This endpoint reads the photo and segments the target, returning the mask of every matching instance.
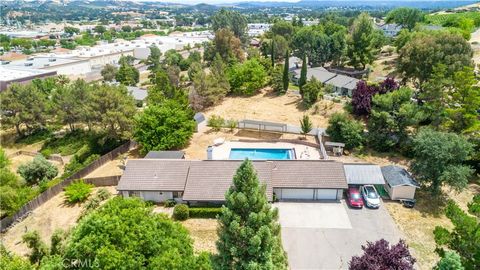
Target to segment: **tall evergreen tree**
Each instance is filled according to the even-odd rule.
[[[289,83],[289,53],[288,48],[285,55],[285,61],[283,73],[283,92],[286,93],[288,89]]]
[[[217,242],[217,248],[219,252],[215,259],[214,267],[217,269],[287,269],[287,260],[281,244],[280,233],[280,226],[278,223],[278,210],[272,209],[267,200],[265,185],[260,185],[256,172],[251,161],[246,160],[239,167],[233,179],[233,185],[226,194],[226,202],[219,217],[220,226],[218,231],[219,239]]]
[[[307,67],[306,54],[304,53],[303,55],[301,71],[300,76],[298,83],[299,84],[300,94],[302,94],[302,87],[306,84],[307,80]]]
[[[273,68],[275,65],[275,43],[273,38],[272,37],[271,46],[271,62]]]

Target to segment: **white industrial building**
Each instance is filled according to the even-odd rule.
[[[14,83],[27,83],[34,79],[39,78],[44,78],[54,76],[57,74],[55,71],[42,70],[26,68],[19,67],[5,68],[4,69],[3,64],[0,68],[0,91],[7,90],[8,86]]]

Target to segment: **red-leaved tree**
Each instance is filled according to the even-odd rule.
[[[384,94],[398,89],[399,88],[399,84],[397,83],[393,77],[387,77],[380,85],[380,94]]]
[[[355,114],[360,115],[368,115],[371,110],[371,104],[373,95],[378,92],[378,87],[371,85],[369,86],[366,81],[360,80],[357,85],[352,94],[352,103],[353,109]]]
[[[363,256],[354,256],[349,263],[349,270],[385,270],[389,269],[404,270],[410,270],[415,268],[413,266],[416,260],[410,253],[407,246],[403,240],[400,240],[397,244],[390,246],[388,242],[384,238],[373,243],[368,241],[366,246],[361,245],[364,252]]]

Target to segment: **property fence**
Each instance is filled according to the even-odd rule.
[[[22,150],[18,151],[9,155],[8,157],[10,158],[22,155],[30,156],[34,157],[40,154],[39,152],[35,152],[29,151]],[[63,165],[64,163],[64,161],[62,157],[61,156],[53,155],[47,158],[48,160],[52,160],[53,161],[58,162]]]
[[[9,217],[6,217],[0,220],[0,232],[6,231],[11,225],[27,216],[32,211],[53,197],[59,194],[63,189],[74,181],[83,178],[106,163],[113,160],[123,153],[125,153],[137,145],[134,141],[130,141],[109,152],[72,175],[56,185],[49,188],[27,203],[13,215]],[[112,177],[108,177],[90,178],[84,181],[99,186],[105,186],[110,184],[115,185],[118,183],[119,176],[114,176]]]
[[[322,133],[319,132],[316,137],[317,141],[320,146],[320,151],[322,156],[324,160],[328,160],[329,158],[329,157],[324,146],[323,141]]]
[[[250,120],[245,119],[245,120],[238,121],[238,128],[243,129],[247,129],[262,130],[266,131],[283,132],[287,132],[287,124],[268,122],[264,121]]]

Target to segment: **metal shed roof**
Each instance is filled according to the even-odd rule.
[[[397,166],[391,165],[387,166],[385,166],[381,168],[381,170],[386,182],[392,187],[399,186],[410,186],[419,187],[419,185],[409,173],[403,168]]]
[[[348,184],[361,185],[368,185],[366,184],[374,185],[378,184],[381,185],[385,184],[385,182],[380,166],[376,165],[366,164],[345,164],[344,167],[345,174]]]

